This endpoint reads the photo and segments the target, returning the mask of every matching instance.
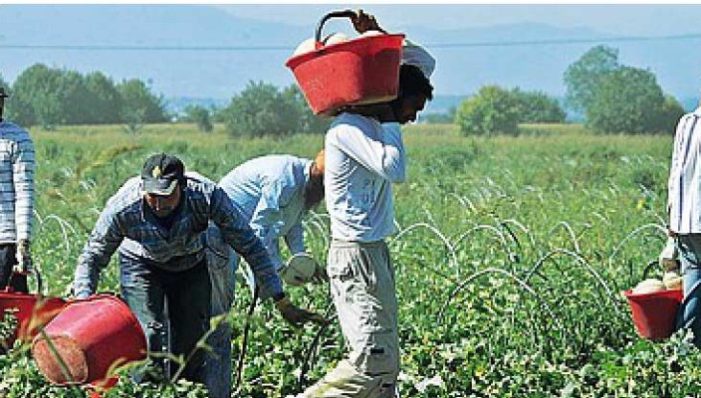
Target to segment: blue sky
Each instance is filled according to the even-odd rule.
[[[701,4],[675,5],[567,5],[545,4],[529,5],[523,4],[480,5],[474,4],[398,5],[376,4],[352,4],[351,8],[361,8],[374,13],[387,29],[397,29],[406,25],[424,25],[436,29],[455,29],[528,22],[543,23],[559,27],[587,27],[603,32],[619,35],[668,35],[701,31]],[[266,5],[221,5],[217,6],[237,16],[298,25],[312,25],[317,22],[318,16],[330,9],[346,8],[345,4]]]
[[[362,8],[374,14],[388,31],[405,33],[414,40],[425,45],[437,57],[437,68],[432,80],[438,96],[462,96],[471,94],[488,84],[542,91],[560,97],[564,95],[563,73],[570,64],[595,45],[606,44],[619,50],[619,59],[622,64],[650,70],[664,91],[684,100],[698,98],[701,81],[701,5],[494,5],[450,4],[428,5],[345,4],[219,5],[195,6],[138,5],[101,7],[85,5],[0,6],[0,75],[11,84],[24,69],[37,63],[87,73],[99,70],[117,81],[136,77],[150,83],[155,92],[170,98],[185,97],[226,100],[242,90],[252,81],[262,81],[281,87],[295,83],[292,74],[284,65],[296,45],[311,36],[320,17],[331,9]],[[128,47],[132,45],[162,47],[252,47],[247,50],[198,51],[184,49],[163,51],[98,48],[102,46]],[[323,32],[349,31],[348,21],[332,21]],[[277,46],[277,50],[260,49],[256,46]],[[94,49],[74,49],[81,46],[98,46]],[[659,37],[653,41],[644,37]]]

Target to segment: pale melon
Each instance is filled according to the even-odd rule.
[[[314,50],[315,50],[315,39],[313,38],[309,38],[304,41],[298,45],[293,54],[293,56],[295,56],[310,52]]]
[[[331,45],[340,43],[345,42],[349,40],[348,36],[343,33],[338,32],[340,33],[334,33],[326,37],[323,41],[325,45]]]
[[[657,279],[647,279],[637,284],[633,291],[634,294],[644,294],[657,292],[667,290],[663,282]]]

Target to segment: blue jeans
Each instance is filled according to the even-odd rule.
[[[677,239],[677,246],[679,250],[682,269],[684,295],[684,299],[678,313],[677,324],[677,329],[691,329],[694,336],[693,342],[695,346],[701,348],[701,287],[701,248],[701,234],[689,234],[687,235],[679,235]]]
[[[193,268],[180,272],[169,272],[140,260],[120,255],[120,284],[123,298],[137,318],[145,333],[150,357],[166,377],[172,377],[179,367],[178,363],[171,363],[169,368],[161,356],[150,354],[170,351],[174,354],[186,357],[196,348],[196,344],[209,328],[211,284],[205,260],[197,264]],[[203,382],[204,350],[197,350],[185,366],[182,377],[193,382]]]
[[[207,344],[211,347],[213,352],[207,354],[205,362],[204,378],[210,398],[227,398],[231,397],[232,379],[232,329],[230,323],[225,321],[219,324],[218,328],[212,332],[207,340]],[[232,249],[226,247],[219,250],[209,248],[207,258],[212,287],[211,298],[212,317],[229,313],[234,300],[235,282],[235,274],[239,257]],[[229,251],[223,254],[222,251]]]

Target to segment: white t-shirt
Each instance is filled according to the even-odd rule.
[[[336,118],[327,133],[325,143],[325,172],[324,179],[326,204],[331,221],[331,234],[333,239],[345,241],[371,242],[380,240],[395,232],[391,183],[404,182],[406,169],[405,153],[399,125],[395,123],[383,124],[374,119],[355,114],[343,113]]]

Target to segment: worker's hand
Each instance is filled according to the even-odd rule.
[[[33,271],[30,249],[30,243],[27,239],[23,239],[18,241],[15,254],[16,256],[17,264],[15,264],[13,268],[13,272],[25,275]]]
[[[386,33],[379,25],[373,15],[365,13],[364,11],[359,9],[356,12],[355,16],[351,17],[351,20],[356,31],[361,34],[371,30],[375,30],[384,33]]]
[[[289,298],[286,296],[274,303],[284,319],[292,325],[298,327],[303,325],[308,322],[313,322],[322,325],[327,323],[326,319],[322,316],[313,312],[297,307],[290,302]]]

